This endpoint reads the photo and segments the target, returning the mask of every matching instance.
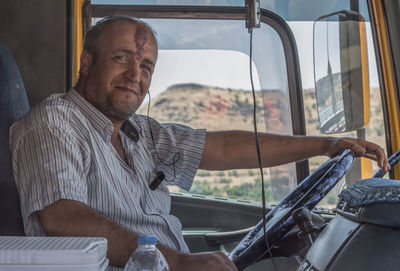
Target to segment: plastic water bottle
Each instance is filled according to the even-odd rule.
[[[160,251],[156,248],[157,238],[154,236],[138,236],[138,248],[134,252],[128,261],[125,266],[124,271],[169,271],[169,267],[166,260]]]

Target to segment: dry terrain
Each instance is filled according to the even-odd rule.
[[[171,122],[184,124],[196,128],[205,128],[210,131],[217,130],[253,130],[253,100],[251,91],[229,89],[225,89],[194,84],[183,84],[172,86],[158,96],[152,99],[150,111],[150,116],[161,122]],[[260,179],[258,170],[238,170],[223,172],[200,170],[196,176],[197,184],[193,186],[191,192],[220,196],[256,200],[260,200]],[[288,105],[288,98],[278,90],[256,92],[257,106],[257,123],[259,131],[266,132],[287,134],[290,129],[290,111]],[[265,170],[267,197],[268,201],[278,201],[295,186],[296,181],[293,175],[293,166],[283,166]],[[382,120],[382,110],[380,106],[380,97],[378,89],[371,89],[371,121],[366,130],[367,138],[384,146],[384,128]],[[309,135],[320,135],[318,116],[315,100],[315,89],[308,89],[303,92],[307,133]],[[324,157],[310,159],[310,166],[313,170],[327,158]],[[138,110],[140,114],[147,114],[147,103]],[[334,136],[354,136],[353,132]]]

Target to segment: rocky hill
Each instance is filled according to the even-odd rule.
[[[209,130],[227,130],[232,129],[253,130],[253,97],[250,91],[234,89],[226,89],[200,85],[196,84],[180,84],[171,86],[165,91],[151,100],[150,116],[161,122],[174,122],[184,124],[196,128],[206,128]],[[284,127],[289,125],[290,113],[288,102],[288,98],[280,90],[269,90],[267,91],[256,92],[257,108],[257,123],[260,131],[264,131],[274,133],[287,133],[289,127]],[[379,89],[373,88],[371,91],[371,121],[367,128],[367,137],[371,140],[376,141],[383,145],[384,135],[384,130],[381,112]],[[319,128],[318,114],[315,99],[315,93],[314,89],[305,89],[303,95],[303,99],[305,110],[306,127],[308,135],[321,135]],[[138,113],[143,114],[147,114],[147,102],[139,108]],[[336,136],[350,135],[354,135],[351,133]]]
[[[217,130],[246,130],[253,131],[253,101],[252,92],[243,90],[218,88],[194,84],[181,84],[172,86],[151,101],[150,116],[161,122],[174,122],[190,126],[194,128],[205,128],[210,131]],[[208,172],[200,170],[196,177],[196,181],[190,192],[195,193],[260,201],[260,178],[258,170],[237,170],[226,172]],[[257,106],[257,123],[259,131],[264,132],[287,134],[290,129],[290,111],[288,103],[289,98],[279,90],[256,92]],[[280,201],[296,184],[293,174],[288,171],[289,167],[283,166],[265,170],[267,201],[272,202]],[[367,139],[378,143],[385,147],[384,127],[380,102],[379,89],[371,89],[371,121],[366,130]],[[304,90],[303,97],[305,111],[306,127],[308,135],[320,135],[317,109],[315,101],[315,89]],[[323,157],[310,158],[310,169],[316,169],[327,158]],[[143,104],[138,111],[139,114],[147,115],[147,104]],[[356,136],[354,132],[334,136]]]
[[[233,129],[248,130],[253,130],[253,97],[250,91],[231,89],[225,89],[194,84],[182,84],[172,86],[151,101],[150,116],[161,122],[174,122],[184,124],[196,128],[206,128],[211,131],[214,130],[229,130]],[[281,132],[285,132],[284,121],[287,117],[287,103],[280,91],[270,91],[266,92],[257,92],[257,123],[259,131]],[[147,104],[143,104],[137,112],[141,114],[147,114]],[[264,110],[263,102],[268,110]]]

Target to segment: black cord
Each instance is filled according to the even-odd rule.
[[[147,110],[147,119],[153,146],[156,155],[158,160],[164,165],[169,167],[172,166],[173,170],[173,174],[174,176],[172,180],[169,180],[165,179],[165,181],[169,182],[173,182],[176,178],[176,172],[175,165],[180,159],[180,153],[178,152],[177,151],[174,155],[171,163],[167,163],[162,160],[159,155],[156,148],[154,138],[153,132],[151,126],[149,114],[150,110],[151,98],[149,90],[147,93],[149,98],[149,100]]]
[[[254,131],[258,161],[261,176],[262,186],[262,210],[263,230],[263,234],[265,242],[267,246],[268,253],[271,258],[274,270],[277,270],[270,247],[268,241],[266,234],[266,211],[265,192],[264,183],[263,166],[260,148],[257,126],[256,112],[257,106],[256,101],[255,90],[253,80],[252,62],[253,56],[252,57],[253,51],[252,47],[253,35],[253,28],[249,28],[250,40],[250,52],[249,56],[250,60],[250,80],[252,89],[253,103],[253,113]]]

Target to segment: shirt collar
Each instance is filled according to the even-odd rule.
[[[71,88],[67,95],[67,96],[77,107],[90,123],[99,133],[105,142],[107,143],[109,142],[114,129],[113,123],[102,113],[90,103],[81,95],[73,88]]]

